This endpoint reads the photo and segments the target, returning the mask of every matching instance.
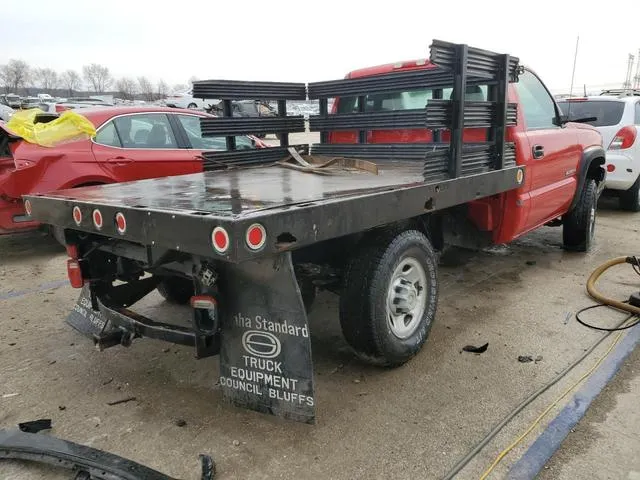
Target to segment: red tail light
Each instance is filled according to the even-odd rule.
[[[216,227],[212,232],[211,237],[212,243],[215,250],[219,253],[223,253],[227,251],[229,247],[230,243],[229,236],[226,230],[222,227]]]
[[[265,228],[261,225],[256,223],[252,225],[247,229],[246,236],[246,242],[249,247],[253,250],[257,250],[263,247],[266,242],[266,232]]]
[[[615,171],[615,165],[612,164],[608,164],[606,167],[607,172],[611,172]]]
[[[630,147],[634,144],[637,134],[635,126],[626,126],[619,130],[616,134],[608,148],[610,150],[626,149]]]
[[[68,254],[71,259],[77,260],[79,257],[79,253],[77,245],[66,245],[66,249]]]
[[[79,207],[78,206],[74,206],[72,214],[74,221],[78,226],[81,224],[82,220],[82,213]]]
[[[103,218],[101,213],[99,209],[94,209],[92,214],[94,226],[99,230],[102,228],[103,224]]]
[[[115,217],[116,227],[117,231],[120,235],[125,233],[127,228],[125,215],[120,212],[118,212]]]
[[[84,284],[82,273],[78,259],[71,258],[67,260],[67,270],[68,276],[70,283],[73,288],[82,288]]]
[[[213,309],[217,304],[215,298],[211,296],[202,295],[198,296],[192,296],[190,299],[190,303],[193,309]]]

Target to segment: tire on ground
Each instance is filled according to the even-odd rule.
[[[343,289],[340,299],[340,320],[343,333],[347,341],[359,356],[369,363],[386,366],[399,366],[417,354],[426,340],[435,317],[438,296],[437,261],[435,253],[428,239],[422,232],[415,230],[396,231],[383,232],[367,240],[350,261],[345,272]],[[416,318],[409,314],[398,320],[393,314],[402,302]],[[403,326],[410,329],[401,335],[393,333]],[[421,314],[410,305],[425,305]],[[424,273],[423,279],[413,282],[420,270]],[[404,295],[400,302],[397,295]],[[399,312],[401,318],[405,313]]]
[[[620,192],[619,203],[620,208],[624,210],[636,212],[640,211],[640,175],[634,183],[628,190]]]
[[[192,280],[177,276],[168,276],[163,278],[157,287],[158,291],[168,302],[183,305],[188,303],[190,299],[194,294],[194,286]]]
[[[590,249],[594,238],[598,193],[597,183],[592,179],[587,179],[579,198],[574,208],[565,218],[563,222],[563,244],[565,249],[574,251],[585,252]]]

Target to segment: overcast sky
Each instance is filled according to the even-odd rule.
[[[99,1],[48,0],[4,1],[0,34],[0,65],[12,58],[23,59],[33,66],[81,70],[82,65],[93,62],[107,65],[115,77],[146,75],[155,81],[162,78],[170,84],[185,83],[190,77],[287,81],[313,81],[340,78],[348,71],[361,67],[428,56],[428,46],[433,38],[458,42],[513,55],[538,72],[549,88],[555,91],[569,90],[576,37],[581,36],[574,87],[620,84],[624,81],[629,52],[637,56],[640,45],[640,0],[616,0],[610,3],[567,0],[505,1],[377,1],[322,0],[318,1],[189,1],[179,2],[120,0]]]

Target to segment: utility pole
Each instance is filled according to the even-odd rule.
[[[638,51],[638,55],[636,61],[636,67],[634,79],[634,83],[633,88],[636,89],[640,88],[640,48]]]
[[[631,85],[632,74],[634,62],[634,56],[633,54],[629,54],[628,59],[628,65],[626,77],[622,87],[625,91],[631,88],[632,84]]]

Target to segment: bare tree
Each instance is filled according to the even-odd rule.
[[[35,86],[47,91],[57,88],[59,84],[59,80],[57,72],[50,68],[36,68],[33,72],[33,77]]]
[[[27,86],[30,79],[31,70],[28,64],[22,60],[11,59],[7,64],[0,67],[0,79],[7,92],[17,92],[19,89]]]
[[[172,92],[183,92],[189,89],[189,88],[187,85],[183,84],[175,84],[174,83]]]
[[[83,75],[85,79],[95,92],[104,92],[112,85],[112,78],[110,74],[109,69],[105,66],[93,63],[94,64],[83,66]]]
[[[191,76],[188,81],[188,83],[191,87],[193,84],[193,83],[199,80],[199,78],[195,76]]]
[[[156,89],[157,97],[161,99],[166,98],[169,92],[169,87],[165,81],[161,79],[161,80],[158,81]]]
[[[138,79],[138,83],[140,91],[146,101],[154,101],[154,89],[153,84],[149,81],[147,77],[141,75]]]
[[[116,83],[116,88],[125,100],[133,100],[137,92],[137,87],[136,83],[132,78],[126,77],[121,77]]]
[[[60,82],[62,86],[68,90],[69,97],[73,95],[73,92],[81,88],[81,78],[79,74],[74,70],[67,70],[60,75]]]

